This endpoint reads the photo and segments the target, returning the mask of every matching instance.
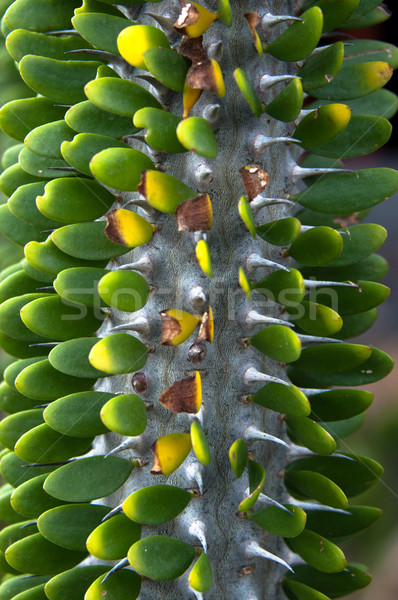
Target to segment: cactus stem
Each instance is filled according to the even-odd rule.
[[[278,83],[291,80],[297,77],[294,75],[272,75],[266,74],[261,77],[260,84],[260,88],[262,92],[266,91],[271,87]]]
[[[246,555],[250,558],[255,558],[259,557],[279,563],[286,567],[290,572],[294,573],[293,569],[290,566],[286,561],[262,548],[257,542],[251,541],[246,547]]]
[[[116,326],[109,330],[106,334],[121,331],[135,331],[140,334],[146,336],[150,335],[150,325],[148,319],[144,317],[137,317],[134,321]]]
[[[108,520],[114,516],[123,512],[122,504],[120,504],[109,512],[101,521],[101,523],[103,523]]]
[[[273,205],[281,204],[285,204],[289,206],[293,206],[296,204],[292,200],[281,198],[266,198],[259,194],[249,205],[254,213],[262,208],[267,207]]]
[[[197,461],[193,461],[186,466],[186,472],[187,476],[192,483],[196,486],[199,491],[200,495],[202,496],[204,492],[203,477],[203,465]]]
[[[261,29],[265,30],[277,24],[288,21],[301,21],[303,20],[299,17],[287,15],[274,15],[268,12],[263,15],[259,14],[261,25]]]
[[[293,515],[293,512],[288,509],[282,504],[267,495],[260,493],[258,500],[258,502],[261,502],[274,505],[291,515]],[[247,489],[248,494],[249,496],[249,489]]]
[[[120,561],[109,571],[108,572],[102,580],[101,584],[102,586],[105,582],[111,575],[125,567],[129,566],[129,562],[127,558],[126,558]]]
[[[204,522],[201,520],[196,520],[192,522],[189,528],[189,533],[200,541],[200,542],[206,554],[207,552],[206,529]]]
[[[246,267],[249,273],[253,273],[257,268],[268,267],[272,267],[286,271],[290,273],[290,269],[285,266],[273,261],[268,260],[255,253],[251,253],[246,260]]]
[[[203,108],[203,116],[210,124],[214,124],[218,119],[220,115],[220,105],[218,104],[209,104]]]
[[[244,439],[249,443],[256,441],[267,441],[276,443],[284,446],[290,448],[289,444],[283,440],[277,437],[267,433],[259,430],[259,429],[252,425],[247,428],[244,435]]]
[[[250,310],[245,319],[246,324],[250,329],[260,324],[278,324],[287,326],[294,327],[295,325],[285,320],[279,319],[265,315],[263,315],[258,312],[254,310]]]
[[[245,385],[250,386],[256,383],[270,383],[268,382],[280,383],[284,385],[289,386],[288,382],[279,378],[266,374],[259,372],[255,367],[249,367],[245,372],[243,378]]]
[[[275,137],[269,136],[265,136],[264,134],[260,134],[255,137],[253,144],[253,148],[256,155],[261,156],[264,152],[266,148],[272,145],[280,143],[301,143],[301,140],[286,136],[279,136]]]

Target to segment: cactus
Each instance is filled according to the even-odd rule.
[[[127,0],[116,5],[109,0],[15,0],[6,10],[1,24],[8,51],[33,97],[10,101],[0,109],[0,127],[16,144],[5,154],[0,189],[9,199],[0,208],[0,233],[24,248],[24,259],[0,274],[0,344],[13,359],[4,373],[0,407],[7,415],[0,424],[1,474],[0,517],[7,525],[0,534],[1,598],[64,600],[206,598],[320,600],[344,596],[369,584],[370,576],[362,566],[348,563],[338,544],[361,532],[379,517],[378,508],[352,505],[348,500],[369,488],[382,475],[382,467],[371,459],[346,451],[342,439],[360,427],[373,395],[356,387],[376,381],[391,372],[392,360],[378,348],[346,341],[369,329],[389,291],[380,282],[388,267],[377,251],[385,241],[386,231],[376,224],[360,223],[371,207],[398,191],[398,173],[388,168],[350,170],[342,160],[368,154],[386,143],[392,130],[388,120],[398,107],[394,93],[382,89],[398,63],[396,47],[372,40],[328,41],[331,30],[366,27],[389,16],[379,1],[360,0],[253,3],[249,10],[236,0],[193,2]]]

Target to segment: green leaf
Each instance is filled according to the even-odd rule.
[[[293,564],[294,574],[287,574],[288,579],[296,580],[309,585],[332,598],[338,598],[349,594],[370,584],[371,580],[371,576],[364,569],[348,564],[345,570],[338,573],[328,574],[317,570],[305,564]],[[312,598],[310,596],[310,600],[324,600],[318,597]]]
[[[343,241],[343,250],[339,257],[327,266],[334,267],[339,267],[349,265],[361,261],[380,248],[387,238],[387,232],[384,227],[375,224],[365,223],[347,227],[341,230]]]
[[[257,501],[259,496],[262,491],[265,484],[266,476],[265,470],[262,465],[250,459],[248,463],[249,485],[249,495],[245,499],[241,501],[238,507],[239,512],[245,512],[249,510],[254,506]]]
[[[387,62],[396,69],[398,66],[398,48],[390,43],[375,40],[357,39],[352,39],[349,46],[345,46],[344,53],[344,65],[355,64],[372,61],[380,61]]]
[[[58,371],[52,367],[49,361],[45,359],[25,368],[18,376],[15,382],[15,386],[19,392],[31,398],[34,398],[43,402],[47,401],[51,401],[68,394],[87,390],[93,386],[95,380],[68,376]]]
[[[98,283],[98,294],[107,305],[122,311],[131,312],[137,311],[144,307],[148,299],[149,293],[149,287],[145,279],[138,273],[131,271],[111,271],[104,275]]]
[[[41,156],[62,159],[60,148],[61,143],[65,140],[73,140],[74,132],[68,126],[64,120],[59,120],[45,124],[33,129],[26,137],[24,141],[25,146],[32,152]]]
[[[253,288],[255,289],[268,298],[285,306],[293,306],[302,301],[305,292],[304,281],[300,272],[295,269],[292,269],[288,272],[282,269],[273,273],[253,284]]]
[[[299,304],[288,308],[289,315],[289,319],[302,328],[303,330],[312,335],[323,336],[328,336],[333,335],[340,331],[343,325],[343,321],[337,312],[330,308],[316,302],[309,302],[305,300]]]
[[[49,99],[42,97],[35,97],[13,100],[3,105],[0,110],[0,127],[2,131],[11,137],[22,142],[29,132],[40,125],[64,118],[65,108],[56,105]]]
[[[123,503],[123,510],[126,516],[133,521],[145,525],[158,525],[174,519],[185,509],[192,497],[192,494],[175,486],[165,485],[153,485],[155,486],[144,487],[129,495]]]
[[[45,239],[46,234],[42,232],[41,228],[26,222],[15,216],[10,210],[6,203],[0,206],[0,233],[13,242],[19,245],[23,246],[30,241],[34,240],[39,242]],[[15,192],[10,189],[11,195]],[[5,174],[8,170],[2,173]]]
[[[134,25],[124,29],[118,36],[117,43],[119,51],[123,58],[132,66],[145,70],[147,67],[144,58],[144,53],[151,48],[159,48],[157,47],[169,48],[170,45],[166,36],[162,30],[153,26],[147,25]]]
[[[153,536],[142,539],[131,546],[128,553],[128,560],[133,569],[143,576],[160,581],[167,581],[175,579],[181,575],[187,570],[195,555],[195,551],[193,547],[175,538],[163,536]]]
[[[271,382],[248,398],[253,402],[271,410],[294,416],[307,416],[310,412],[310,404],[303,392],[294,386],[288,386],[283,384]]]
[[[316,422],[306,417],[286,416],[285,419],[288,426],[288,435],[313,452],[324,455],[332,454],[336,449],[336,444],[332,435]]]
[[[346,22],[354,13],[358,5],[359,0],[317,0],[314,4],[322,10],[324,22],[323,23],[323,32],[328,32],[337,28]]]
[[[28,243],[24,249],[26,259],[34,268],[54,276],[65,269],[76,267],[81,267],[84,265],[88,267],[103,267],[107,264],[107,259],[100,259],[96,261],[85,261],[71,256],[61,251],[54,243],[50,237],[45,242],[41,243],[33,241]]]
[[[11,484],[12,486],[17,488],[20,485],[42,474],[47,474],[57,468],[57,466],[42,466],[28,467],[26,462],[21,460],[14,452],[9,452],[8,454],[2,457],[0,465],[0,472],[4,480]]]
[[[36,518],[45,511],[60,505],[62,502],[52,497],[43,490],[43,484],[49,473],[45,473],[31,478],[27,481],[19,484],[12,494],[11,502],[15,511],[27,517]]]
[[[323,212],[344,215],[360,211],[380,203],[395,193],[398,188],[398,172],[388,168],[372,168],[346,173],[340,173],[323,175],[308,187],[294,196],[295,200],[304,206],[313,210],[319,210]]]
[[[19,64],[20,75],[27,85],[36,92],[58,103],[69,104],[74,104],[85,99],[83,88],[85,84],[96,77],[97,70],[101,63],[93,61],[80,61],[74,60],[70,61],[60,60],[44,57],[31,55],[27,55],[22,58]],[[68,81],[68,86],[64,85],[64,81]]]
[[[353,19],[344,25],[344,28],[355,29],[366,28],[370,28],[379,25],[389,19],[392,13],[382,5],[375,8],[363,16],[355,20]]]
[[[72,504],[70,505],[60,506],[49,510],[41,514],[37,522],[38,530],[47,540],[64,548],[77,551],[86,552],[86,539],[108,513],[110,509],[106,506],[87,504]]]
[[[1,166],[5,169],[18,163],[18,156],[20,152],[24,147],[24,144],[16,144],[6,149],[3,153],[1,160]]]
[[[37,527],[35,521],[23,521],[6,527],[1,530],[0,535],[0,550],[3,552],[13,543],[30,535],[33,533],[37,533]]]
[[[318,226],[303,232],[293,242],[289,249],[289,255],[302,264],[313,266],[320,266],[337,260],[343,249],[343,236],[334,229],[323,226]]]
[[[119,33],[125,28],[131,24],[131,21],[125,18],[102,13],[91,12],[87,13],[76,14],[71,20],[73,26],[76,31],[95,48],[118,54],[118,50],[116,41]]]
[[[54,295],[49,297],[39,298],[24,305],[20,312],[21,318],[27,327],[39,335],[62,341],[81,336],[88,336],[96,331],[100,326],[103,320],[103,316],[98,316],[88,307],[66,301],[58,296]]]
[[[220,21],[225,25],[229,27],[232,25],[233,19],[233,14],[232,9],[230,4],[230,0],[218,0],[217,14]]]
[[[270,506],[249,515],[250,519],[262,528],[272,534],[286,538],[294,538],[301,534],[306,524],[306,513],[300,508],[291,504],[284,504],[284,507],[290,512],[287,512],[276,506]]]
[[[306,11],[301,16],[302,21],[296,21],[291,25],[278,37],[270,44],[264,48],[268,52],[276,58],[283,61],[292,62],[302,60],[312,53],[319,41],[322,32],[323,24],[323,17],[322,12],[318,7],[314,7]]]
[[[235,81],[245,99],[253,113],[256,117],[260,117],[263,111],[261,102],[249,78],[245,72],[241,68],[236,68],[233,74]]]
[[[210,562],[206,553],[202,552],[189,574],[188,582],[192,589],[200,593],[204,593],[210,589],[212,585],[213,579],[212,571]]]
[[[334,421],[348,419],[365,411],[372,404],[373,396],[370,392],[364,390],[342,389],[340,390],[330,390],[316,394],[311,396],[311,418],[317,421]]]
[[[388,298],[390,291],[387,287],[381,284],[370,281],[357,281],[358,287],[339,287],[333,288],[333,294],[326,288],[319,288],[311,298],[326,306],[338,306],[339,313],[343,316],[361,313],[369,310],[378,306]]]
[[[128,252],[130,248],[112,241],[106,236],[105,232],[106,222],[102,221],[97,221],[68,225],[60,228],[54,231],[51,235],[51,240],[62,252],[80,260],[75,260],[64,268],[75,266],[82,266],[82,259],[86,259],[97,262],[91,266],[98,266],[103,267],[109,259],[119,256]],[[102,263],[98,264],[99,260]]]
[[[35,427],[21,436],[15,446],[15,453],[23,460],[33,463],[58,462],[83,454],[90,450],[91,444],[93,438],[87,437],[76,437],[66,436],[54,431],[45,423]]]
[[[45,596],[44,588],[45,586],[46,585],[42,584],[38,586],[29,590],[23,592],[14,597],[15,599],[16,600],[48,600],[46,594]]]
[[[73,0],[67,0],[61,4],[54,0],[38,0],[34,6],[27,0],[17,0],[7,10],[5,16],[5,22],[9,30],[20,28],[36,31],[41,31],[45,32],[51,30],[68,28],[70,25],[70,20],[73,15],[74,8],[78,6],[80,2]]]
[[[144,88],[133,82],[126,79],[122,79],[111,77],[103,77],[99,79],[94,79],[87,84],[84,89],[87,98],[96,106],[100,109],[124,117],[128,117],[132,118],[137,111],[143,108],[148,107],[160,108],[161,106],[154,96]]]
[[[255,232],[264,240],[272,245],[281,246],[289,245],[296,239],[300,232],[301,224],[299,220],[293,217],[289,217],[278,220],[269,222],[255,228]]]
[[[139,595],[141,584],[141,578],[135,573],[130,570],[122,569],[110,577],[102,584],[103,577],[102,575],[93,582],[88,589],[84,597],[85,600],[101,600],[105,597],[109,600],[135,600]]]
[[[44,194],[45,181],[20,186],[12,195],[9,199],[7,205],[11,212],[17,217],[32,225],[45,229],[50,229],[58,227],[59,223],[44,216],[38,209],[36,205],[36,196]]]
[[[123,142],[105,135],[100,135],[93,133],[82,133],[75,135],[72,141],[66,141],[61,144],[61,152],[63,157],[69,164],[80,172],[91,177],[91,173],[89,164],[94,155],[108,148],[125,148],[128,146]]]
[[[46,340],[28,329],[21,319],[20,312],[22,308],[33,300],[51,296],[50,294],[34,293],[33,293],[15,297],[3,302],[0,308],[0,331],[14,338],[32,342],[42,342]]]
[[[345,102],[350,108],[353,114],[366,115],[371,115],[383,117],[390,120],[398,110],[398,97],[392,92],[385,89],[381,89],[365,96],[349,100]],[[329,100],[315,100],[310,106],[311,109],[329,103]]]
[[[25,518],[18,514],[12,507],[10,501],[11,496],[13,492],[13,488],[8,484],[4,484],[0,489],[0,517],[3,522],[7,524],[12,524],[23,521]]]
[[[30,174],[23,170],[19,164],[16,164],[3,171],[3,172],[0,176],[0,191],[4,193],[7,196],[11,196],[18,188],[20,186],[41,181],[42,179]],[[19,237],[20,237],[18,233],[12,233],[12,229],[7,227],[7,233],[2,233],[12,241],[22,244],[26,242],[18,242]],[[6,213],[2,213],[2,223],[6,214]],[[24,226],[22,223],[19,223],[20,228]],[[7,226],[7,221],[1,227]],[[34,238],[34,235],[30,236]]]
[[[119,560],[125,558],[131,545],[140,539],[141,535],[141,525],[132,521],[123,514],[117,514],[99,525],[92,531],[88,537],[86,542],[88,551],[94,556],[102,560]]]
[[[153,170],[148,170],[141,173],[141,180],[138,188],[139,192],[143,195],[148,203],[154,208],[166,213],[175,213],[180,203],[184,201],[195,197],[195,191],[177,179],[165,173]]]
[[[147,409],[142,399],[135,394],[131,393],[108,398],[110,399],[101,407],[100,416],[102,421],[108,429],[122,435],[131,436],[138,436],[145,431],[147,423]]]
[[[31,278],[22,270],[12,274],[0,283],[0,301],[1,303],[16,296],[23,295],[36,292],[37,289],[40,285],[38,281]]]
[[[96,269],[89,267],[76,267],[65,269],[59,272],[53,283],[55,290],[59,296],[67,300],[93,307],[103,306],[103,303],[98,293],[98,283],[101,278],[109,272],[104,269]]]
[[[322,146],[328,143],[344,131],[350,121],[351,111],[347,105],[334,103],[322,106],[318,109],[306,115],[299,123],[294,132],[293,138],[301,140],[301,145],[306,149]]]
[[[5,412],[11,414],[26,410],[33,409],[37,404],[36,400],[30,399],[18,393],[15,388],[12,388],[3,381],[0,385],[0,409]]]
[[[71,107],[65,114],[65,120],[69,127],[80,133],[88,133],[114,137],[118,138],[136,133],[138,129],[133,126],[131,118],[127,117],[123,117],[100,109],[91,102],[87,100],[78,103]]]
[[[287,327],[280,325],[270,325],[260,331],[250,338],[249,343],[265,355],[275,360],[282,362],[290,362],[295,361],[299,358],[301,351],[301,344],[300,340],[294,332]]]
[[[354,12],[349,20],[350,21],[354,21],[358,19],[358,18],[367,14],[380,4],[379,0],[360,0],[358,6]]]
[[[40,584],[48,581],[49,577],[47,576],[32,576],[27,578],[25,574],[20,576],[14,577],[5,581],[3,581],[0,594],[0,600],[11,600],[18,594],[26,590],[36,587]]]
[[[243,475],[245,469],[248,462],[248,449],[246,443],[242,438],[238,438],[238,439],[234,441],[229,450],[229,457],[230,463],[236,477],[239,478]]]
[[[57,370],[68,375],[75,377],[92,378],[104,377],[104,373],[93,368],[88,359],[89,352],[93,346],[97,343],[98,339],[93,337],[72,339],[59,344],[52,349],[48,357],[51,365]]]
[[[53,177],[72,176],[64,173],[63,168],[68,166],[64,160],[40,156],[32,152],[25,147],[19,154],[19,166],[27,173],[38,178],[45,179],[50,179]]]
[[[287,597],[291,600],[329,600],[329,598],[320,592],[304,584],[297,581],[291,581],[285,578],[282,582],[283,589]]]
[[[301,353],[300,357],[293,365],[301,370],[324,374],[337,373],[351,369],[363,364],[370,356],[372,352],[371,347],[359,344],[337,343],[329,343],[305,348]]]
[[[211,462],[211,455],[209,446],[206,435],[202,427],[199,422],[195,421],[191,424],[190,432],[193,451],[200,462],[205,465],[209,465]]]
[[[339,332],[335,336],[336,339],[345,340],[349,338],[356,337],[367,331],[375,322],[378,316],[378,310],[374,308],[366,312],[355,315],[345,316],[344,319],[343,326]]]
[[[209,123],[204,118],[195,116],[183,119],[177,126],[177,137],[180,143],[188,150],[190,150],[199,155],[209,158],[217,158],[218,150],[216,139],[212,129]]]
[[[44,422],[42,409],[34,409],[28,410],[7,417],[0,422],[0,442],[3,446],[12,450],[20,437],[29,430]]]
[[[143,55],[143,61],[145,62],[146,68],[157,80],[167,87],[177,92],[183,92],[185,80],[190,65],[187,59],[175,51],[165,47],[160,46],[158,47],[153,47],[145,51]]]
[[[29,341],[19,340],[7,335],[0,332],[0,340],[1,348],[8,354],[15,357],[20,358],[26,358],[38,356],[42,356],[44,353],[42,347],[31,347]]]
[[[301,80],[297,77],[295,77],[266,107],[265,112],[272,117],[281,121],[286,122],[294,121],[300,113],[303,105],[303,89]]]
[[[112,396],[112,394],[98,391],[88,391],[68,395],[53,402],[45,409],[44,418],[47,424],[53,429],[62,434],[83,437],[100,435],[107,432],[108,428],[104,426],[100,418],[100,412],[102,407]]]
[[[241,218],[244,224],[245,224],[253,238],[257,237],[256,236],[256,232],[255,221],[253,213],[251,209],[250,204],[245,196],[241,196],[238,205],[238,211]]]
[[[96,368],[110,374],[118,374],[129,373],[140,370],[146,364],[147,354],[147,347],[139,340],[131,335],[123,333],[117,333],[108,336],[99,341],[93,348],[89,355],[89,362]]]
[[[285,483],[288,490],[293,496],[302,499],[310,498],[328,506],[340,509],[345,509],[348,505],[348,501],[346,496],[340,487],[330,479],[323,474],[307,470],[301,470],[297,471],[287,471],[285,474]]]
[[[47,217],[56,221],[67,223],[74,223],[94,220],[104,215],[111,207],[116,198],[106,189],[95,181],[75,177],[73,178],[62,178],[54,179],[46,184],[44,190],[44,194],[37,196],[36,203],[39,211]]]
[[[148,145],[158,151],[170,153],[178,153],[187,151],[180,143],[177,138],[176,131],[177,127],[181,120],[178,116],[157,108],[147,107],[139,110],[135,113],[133,120],[134,125],[139,128],[146,128],[147,132],[145,139]]]
[[[45,593],[49,600],[68,600],[72,597],[76,600],[84,600],[85,592],[92,582],[100,576],[103,577],[110,567],[103,565],[97,565],[93,566],[77,567],[52,577],[45,587]]]
[[[380,61],[371,61],[369,62],[343,66],[336,77],[327,86],[311,91],[315,97],[331,100],[347,100],[364,96],[381,88],[388,82],[392,75],[393,71],[393,67],[386,62]]]
[[[48,541],[39,532],[17,542],[10,546],[6,552],[6,560],[12,566],[18,570],[40,575],[47,574],[56,574],[74,566],[83,560],[87,554],[86,552],[78,552],[64,549]]]
[[[366,506],[351,506],[347,508],[345,513],[336,512],[320,508],[307,510],[307,524],[308,528],[332,540],[336,543],[340,543],[353,537],[374,523],[382,514],[380,509]]]
[[[24,258],[21,262],[24,272],[30,277],[43,285],[46,284],[52,284],[53,282],[54,276],[43,272],[39,270],[34,267]]]
[[[69,502],[87,502],[110,495],[123,485],[136,465],[136,463],[120,458],[111,456],[105,459],[102,455],[80,459],[76,461],[60,467],[53,473],[48,476],[43,486],[46,492],[56,498]]]
[[[154,168],[153,162],[143,153],[137,150],[130,148],[108,148],[100,152],[93,157],[90,162],[90,169],[94,177],[103,184],[112,188],[123,191],[136,191],[141,175],[141,171]]]

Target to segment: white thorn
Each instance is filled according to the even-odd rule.
[[[252,558],[261,557],[278,563],[286,567],[290,572],[294,573],[293,569],[290,566],[286,561],[262,548],[257,542],[253,541],[246,546],[246,553],[248,557]]]
[[[104,458],[105,459],[116,454],[125,450],[133,448],[135,444],[137,441],[137,437],[129,437],[123,442],[117,446],[105,455]]]
[[[260,84],[260,88],[262,92],[266,91],[271,87],[280,82],[289,81],[297,77],[294,75],[272,75],[266,74],[261,77]]]
[[[305,225],[301,225],[300,232],[301,233],[302,233],[311,229],[315,228],[316,226]]]
[[[329,168],[303,168],[295,164],[292,171],[292,182],[297,183],[301,179],[308,177],[323,175],[341,173],[351,173],[354,171],[351,169]]]
[[[333,390],[331,389],[324,389],[304,388],[299,388],[301,392],[303,392],[307,397],[310,396],[316,395],[323,392],[330,392]]]
[[[135,78],[141,79],[147,82],[152,86],[159,97],[164,96],[168,94],[170,90],[166,86],[162,84],[154,77],[150,75],[140,74],[139,75],[134,73],[133,76]]]
[[[261,17],[261,29],[265,30],[279,23],[288,21],[292,21],[296,20],[303,21],[300,17],[285,15],[273,15],[272,13],[268,12]]]
[[[263,315],[258,312],[254,310],[250,310],[248,314],[246,315],[245,322],[248,328],[252,328],[257,325],[262,324],[278,324],[286,326],[294,327],[295,325],[285,320],[279,319],[265,315]]]
[[[274,505],[291,515],[295,514],[294,513],[277,501],[267,495],[260,493],[258,500],[260,502],[262,502]],[[250,492],[249,488],[248,488],[247,492]]]
[[[145,317],[137,317],[134,321],[116,326],[110,329],[107,333],[112,333],[120,331],[134,331],[142,335],[147,336],[150,334],[150,327],[149,320]]]
[[[357,288],[360,287],[356,284],[352,282],[347,282],[349,283],[344,282],[324,281],[314,280],[316,279],[309,279],[311,280],[304,279],[304,283],[305,287],[309,289],[319,287],[353,287]]]
[[[123,512],[123,509],[121,503],[120,505],[111,510],[101,521],[101,523],[102,523],[108,520],[114,516]]]
[[[213,179],[213,171],[209,166],[204,163],[200,163],[196,168],[194,172],[194,177],[197,182],[202,185],[207,185],[211,183]]]
[[[248,442],[261,441],[267,441],[276,443],[284,446],[290,448],[289,444],[283,440],[275,436],[269,434],[260,430],[254,426],[249,426],[246,430],[244,435],[244,439]]]
[[[189,529],[189,533],[200,541],[205,553],[207,553],[206,529],[204,522],[200,520],[196,520],[190,525]]]
[[[124,568],[125,567],[129,566],[129,562],[127,558],[125,558],[118,562],[105,576],[101,581],[101,585],[114,573]]]
[[[215,60],[219,63],[222,59],[223,55],[223,42],[220,40],[217,41],[210,44],[207,50],[208,57]]]
[[[294,122],[296,124],[297,124],[305,117],[309,114],[315,111],[313,110],[315,109],[302,109],[299,114],[296,118]]]
[[[146,200],[140,199],[133,199],[126,203],[126,204],[122,205],[123,210],[131,206],[137,206],[143,209],[147,214],[151,216],[155,214],[156,214],[156,210],[145,201]]]
[[[245,372],[243,378],[245,385],[250,386],[256,383],[268,383],[272,382],[276,383],[280,383],[289,387],[289,383],[288,382],[270,375],[265,374],[260,372],[253,367],[249,367]]]
[[[253,145],[255,154],[262,155],[267,147],[279,143],[301,143],[301,140],[286,136],[273,137],[271,136],[267,136],[260,134],[255,137]]]
[[[252,211],[255,212],[262,208],[274,205],[281,204],[285,204],[289,206],[295,206],[295,202],[288,199],[280,198],[267,198],[261,195],[257,195],[250,204]]]
[[[322,343],[343,343],[343,340],[332,338],[317,336],[298,334],[298,336],[300,340],[303,344]]]
[[[275,268],[289,272],[291,270],[285,266],[278,263],[274,261],[271,261],[262,257],[256,253],[252,253],[247,257],[246,262],[246,268],[249,273],[253,273],[257,268],[264,267],[268,267]]]
[[[125,264],[118,267],[117,270],[135,270],[140,272],[146,275],[152,274],[153,270],[153,261],[146,255],[136,261],[132,263]]]
[[[153,13],[149,12],[143,13],[153,18],[161,27],[164,31],[170,34],[175,33],[173,25],[175,20],[170,17]]]
[[[190,289],[188,294],[188,298],[191,305],[196,311],[202,309],[206,301],[206,295],[204,290],[201,285],[196,285]]]
[[[187,476],[191,481],[199,490],[201,497],[203,494],[204,490],[202,472],[203,474],[203,466],[197,461],[193,461],[186,466],[186,472]]]
[[[207,104],[203,110],[203,118],[205,118],[210,124],[214,124],[218,120],[220,113],[220,105],[218,104]]]
[[[306,502],[293,499],[291,503],[300,508],[304,510],[326,510],[330,512],[334,512],[342,514],[346,514],[352,516],[352,513],[349,512],[342,509],[339,509],[313,502]]]

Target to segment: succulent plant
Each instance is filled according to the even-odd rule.
[[[382,379],[393,368],[391,358],[376,347],[347,341],[369,329],[389,291],[380,281],[386,273],[386,262],[377,252],[387,238],[383,227],[361,222],[370,208],[398,191],[398,172],[385,168],[348,169],[342,160],[371,153],[387,142],[398,103],[394,93],[382,89],[398,63],[398,51],[392,44],[353,38],[346,44],[330,31],[367,27],[389,17],[379,0],[318,0],[251,3],[250,10],[235,0],[196,2],[126,0],[116,5],[110,0],[17,0],[3,3],[2,29],[9,53],[33,97],[11,100],[0,109],[0,129],[16,143],[4,155],[0,189],[9,199],[0,208],[0,232],[24,249],[24,259],[0,273],[0,345],[12,358],[1,383],[0,408],[7,414],[0,425],[1,460],[0,517],[7,525],[0,534],[0,599],[31,600],[111,600],[199,598],[322,600],[344,596],[369,584],[371,578],[364,567],[348,563],[338,544],[358,534],[378,518],[378,508],[352,505],[349,500],[370,487],[383,474],[381,465],[347,450],[341,440],[360,426],[373,394],[355,387]]]

